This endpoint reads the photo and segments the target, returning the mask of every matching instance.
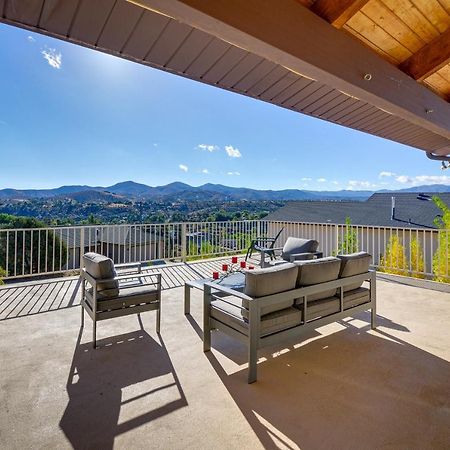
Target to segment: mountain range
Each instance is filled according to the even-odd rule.
[[[255,201],[262,200],[271,201],[306,200],[365,200],[375,192],[366,190],[358,191],[349,190],[331,191],[314,191],[293,189],[277,190],[260,190],[241,187],[232,187],[210,183],[195,187],[181,182],[174,182],[166,185],[154,187],[130,181],[124,181],[108,187],[80,185],[70,185],[52,189],[30,189],[26,190],[8,189],[0,189],[0,200],[24,200],[57,198],[62,199],[71,199],[83,202],[111,202],[127,200],[179,201],[206,200],[230,201],[247,200]],[[412,187],[395,191],[383,190],[376,192],[450,192],[450,186],[436,184]]]

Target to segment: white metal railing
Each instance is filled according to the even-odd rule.
[[[340,252],[365,251],[373,255],[373,266],[378,269],[404,275],[426,278],[436,278],[438,274],[441,280],[450,282],[448,245],[450,237],[448,232],[428,229],[381,227],[320,223],[290,222],[256,220],[250,221],[204,222],[148,224],[100,225],[23,229],[0,229],[0,267],[6,271],[6,278],[17,278],[69,272],[79,270],[82,255],[92,250],[112,258],[115,263],[142,262],[150,263],[160,260],[176,260],[183,261],[245,252],[253,238],[257,236],[274,236],[283,229],[275,247],[282,247],[288,236],[312,238],[319,242],[319,250],[326,256]],[[389,256],[388,249],[391,239],[397,239],[397,247]],[[442,248],[438,252],[439,242]],[[435,273],[438,266],[439,274]]]
[[[279,230],[283,229],[276,246],[283,246],[288,236],[316,239],[319,243],[319,251],[323,252],[324,256],[334,255],[338,253],[350,253],[354,251],[365,251],[373,255],[373,267],[378,270],[401,275],[423,278],[440,278],[450,283],[450,269],[449,248],[450,230],[386,227],[321,223],[270,221],[266,225],[268,235],[276,235]],[[351,245],[351,239],[345,239],[351,233],[353,233],[354,246]],[[446,244],[438,253],[439,242]],[[433,265],[439,267],[439,274],[433,269]],[[393,239],[397,241],[392,244]]]
[[[227,222],[203,222],[148,224],[104,225],[17,229],[0,229],[0,267],[6,271],[6,278],[17,278],[60,273],[79,270],[82,254],[92,251],[103,254],[113,259],[114,263],[143,262],[152,262],[160,260],[185,260],[239,253],[247,249],[251,239],[260,233],[260,221],[231,221]]]

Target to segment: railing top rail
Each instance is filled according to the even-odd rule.
[[[358,228],[380,229],[393,230],[397,229],[399,230],[424,231],[434,232],[441,231],[445,231],[450,232],[450,229],[430,228],[405,227],[391,226],[367,225],[353,224],[353,223],[347,226]],[[344,227],[348,225],[344,223],[326,222],[315,222],[293,221],[271,220],[261,219],[262,222],[273,223],[285,224],[306,225],[316,225],[336,227],[335,226]]]
[[[65,230],[88,229],[92,229],[116,227],[148,227],[152,226],[159,227],[169,227],[185,225],[193,225],[204,224],[208,225],[215,224],[226,224],[249,223],[256,223],[262,221],[258,219],[252,220],[226,221],[217,221],[211,222],[207,221],[185,222],[175,222],[153,223],[134,223],[112,224],[81,225],[59,226],[49,226],[29,228],[0,228],[0,232],[17,232],[37,230],[41,231],[50,230]]]

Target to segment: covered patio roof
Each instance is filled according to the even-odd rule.
[[[215,0],[104,0],[93,2],[78,0],[0,0],[1,21],[111,54],[268,102],[305,114],[414,147],[435,155],[450,156],[450,0],[315,0],[285,0],[281,2],[266,0]]]

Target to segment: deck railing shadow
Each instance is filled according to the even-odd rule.
[[[359,327],[352,326],[351,321],[343,323],[345,329],[311,341],[301,346],[290,342],[285,347],[289,350],[258,364],[258,381],[250,386],[246,381],[247,372],[246,368],[230,374],[226,373],[212,351],[205,354],[265,448],[279,448],[280,444],[291,449],[336,448],[446,448],[450,438],[450,384],[450,366],[448,362],[392,336],[388,331],[371,331],[369,324]],[[241,361],[246,360],[246,347],[240,345]],[[217,337],[213,348],[223,350]]]
[[[67,384],[69,400],[60,422],[60,427],[74,449],[94,448],[113,449],[115,437],[187,406],[187,401],[161,336],[158,340],[153,339],[144,329],[134,332],[120,335],[98,341],[99,349],[93,350],[91,342],[81,343],[81,330],[76,344]]]

